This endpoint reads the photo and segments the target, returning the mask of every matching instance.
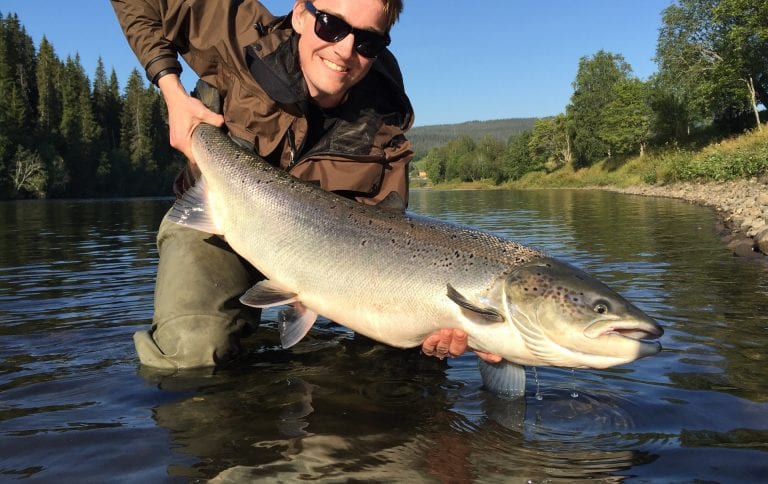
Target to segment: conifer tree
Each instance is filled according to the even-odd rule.
[[[61,69],[61,62],[57,57],[53,47],[44,35],[41,41],[37,57],[36,81],[38,94],[37,113],[37,129],[41,138],[57,136],[61,118],[61,101],[59,97],[59,90],[57,84],[57,78]]]

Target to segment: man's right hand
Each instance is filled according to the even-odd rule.
[[[158,80],[158,86],[163,95],[168,111],[170,145],[186,156],[195,175],[199,173],[192,154],[191,146],[192,132],[202,122],[221,127],[224,123],[224,117],[211,111],[198,99],[189,95],[182,84],[178,75],[174,74],[166,74]]]

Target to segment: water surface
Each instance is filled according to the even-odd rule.
[[[214,478],[218,483],[257,480],[345,480],[499,482],[503,480],[694,481],[759,482],[768,474],[768,268],[764,263],[731,257],[714,231],[715,216],[710,210],[677,201],[587,191],[547,190],[543,191],[413,191],[412,211],[489,230],[544,250],[589,271],[637,304],[666,328],[660,355],[609,370],[530,369],[527,397],[514,402],[500,400],[482,390],[474,356],[468,354],[447,363],[363,341],[344,329],[322,320],[305,340],[287,352],[279,348],[273,313],[265,313],[266,322],[248,342],[249,355],[228,368],[167,375],[139,366],[130,335],[151,322],[156,228],[169,200],[0,202],[0,479],[85,481],[185,481]]]

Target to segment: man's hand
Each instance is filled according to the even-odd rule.
[[[441,359],[447,356],[453,357],[457,357],[464,353],[468,349],[468,336],[462,329],[443,329],[430,335],[424,342],[422,346],[422,352],[429,356],[435,356]],[[498,363],[503,359],[499,356],[494,354],[472,350],[483,360],[489,363]]]
[[[216,126],[223,126],[225,117],[209,110],[200,100],[189,95],[181,83],[178,74],[166,74],[158,80],[158,85],[163,95],[168,110],[170,145],[185,155],[188,159],[193,170],[197,175],[197,168],[194,161],[191,149],[191,140],[193,131],[199,124],[204,122]]]

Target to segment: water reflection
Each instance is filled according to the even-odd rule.
[[[768,272],[764,265],[730,257],[713,229],[716,217],[710,211],[679,202],[584,191],[557,190],[521,192],[413,192],[411,210],[494,231],[588,269],[665,325],[664,351],[656,357],[600,372],[538,368],[540,401],[530,372],[527,398],[512,402],[497,399],[482,390],[474,357],[468,356],[442,363],[357,339],[349,332],[325,321],[290,352],[279,349],[275,326],[267,323],[247,343],[250,355],[233,366],[215,371],[165,375],[139,367],[132,347],[131,332],[150,323],[156,254],[155,230],[170,201],[158,200],[0,203],[0,477],[77,481],[160,481],[216,478],[220,483],[254,480],[499,481],[519,480],[760,481],[768,470],[768,367],[764,364],[768,335]]]
[[[162,387],[190,391],[189,397],[156,407],[153,414],[159,425],[169,429],[174,442],[187,453],[209,456],[210,463],[201,462],[192,469],[176,469],[182,477],[203,477],[218,472],[215,482],[315,479],[330,480],[498,481],[513,478],[607,478],[614,473],[653,461],[656,456],[635,449],[637,438],[626,439],[623,432],[634,431],[631,403],[590,395],[575,399],[567,392],[548,389],[542,401],[502,400],[480,389],[475,375],[470,373],[471,357],[455,361],[469,378],[467,382],[446,376],[444,364],[419,357],[417,353],[394,350],[367,342],[340,339],[331,327],[314,334],[313,338],[335,342],[320,349],[288,357],[280,350],[261,352],[257,361],[215,376],[189,373],[168,378],[160,375],[145,375]],[[227,460],[236,463],[222,469]]]

